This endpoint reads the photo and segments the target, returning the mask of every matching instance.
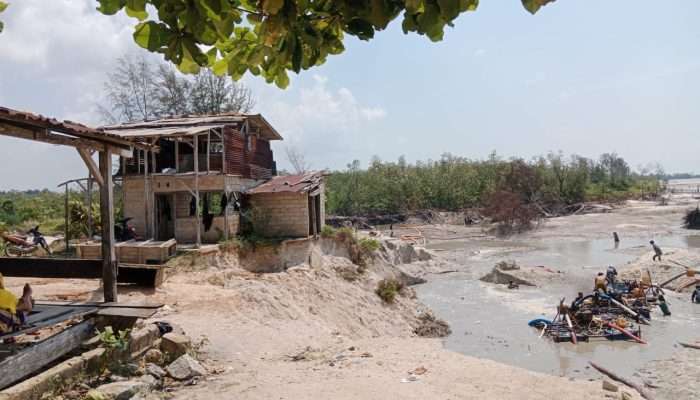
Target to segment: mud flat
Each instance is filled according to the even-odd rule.
[[[670,398],[669,393],[686,393],[689,387],[699,393],[694,380],[688,379],[684,391],[675,390],[680,380],[671,378],[664,372],[658,372],[651,383],[655,368],[675,361],[680,369],[695,371],[700,365],[698,358],[679,356],[678,341],[694,342],[700,338],[700,308],[689,302],[689,293],[666,292],[673,316],[664,318],[658,309],[652,312],[652,325],[642,327],[644,338],[651,343],[644,347],[633,343],[600,341],[573,345],[568,343],[556,344],[538,338],[538,332],[527,326],[529,319],[554,317],[555,306],[565,296],[570,303],[578,291],[591,292],[595,273],[604,271],[608,265],[616,265],[623,275],[649,269],[655,282],[659,283],[682,269],[670,261],[676,261],[686,265],[700,266],[700,235],[681,228],[682,214],[697,201],[685,195],[673,195],[667,207],[650,202],[632,202],[604,214],[579,215],[549,219],[535,231],[505,239],[484,237],[473,240],[428,240],[428,246],[444,258],[458,265],[458,273],[447,276],[435,276],[418,289],[419,298],[452,325],[453,334],[444,340],[446,348],[466,354],[505,363],[540,372],[583,379],[594,379],[601,376],[588,366],[588,361],[593,361],[623,375],[657,386],[658,398]],[[544,266],[561,274],[561,279],[553,281],[533,279],[534,286],[522,286],[517,290],[509,290],[503,285],[482,282],[477,279],[492,271],[494,264],[511,261],[526,269]],[[652,238],[665,249],[664,263],[652,262],[652,253],[648,242]],[[453,236],[477,235],[476,227],[445,226]],[[623,241],[617,247],[612,239],[612,232],[618,232]],[[693,350],[683,349],[683,354]]]
[[[397,278],[420,271],[430,276],[455,268],[453,264],[396,241],[387,241],[363,273],[347,273],[357,269],[340,247],[322,244],[310,246],[314,257],[299,257],[310,261],[286,265],[272,273],[252,273],[233,256],[225,252],[204,257],[185,256],[172,263],[168,281],[154,292],[120,286],[120,299],[124,301],[150,299],[168,304],[155,319],[166,319],[179,325],[200,344],[213,374],[194,386],[185,387],[173,393],[175,399],[235,398],[240,399],[421,399],[437,398],[472,399],[494,398],[507,399],[607,399],[599,381],[575,380],[538,373],[488,360],[463,355],[445,348],[441,340],[417,337],[414,332],[421,322],[419,316],[431,311],[417,300],[414,287],[404,288],[393,304],[385,304],[374,292],[377,282],[388,277]],[[37,297],[79,300],[100,300],[98,281],[33,280]],[[7,279],[11,290],[20,289],[25,280]],[[278,257],[287,261],[297,258],[300,254],[282,254]]]

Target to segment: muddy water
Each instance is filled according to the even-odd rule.
[[[666,296],[673,315],[664,318],[658,309],[652,311],[652,325],[642,327],[642,335],[649,345],[642,345],[620,341],[610,342],[604,339],[576,345],[568,343],[557,344],[539,337],[539,332],[527,325],[528,320],[540,317],[550,319],[554,316],[555,306],[562,297],[567,297],[567,302],[571,301],[577,292],[590,292],[594,275],[609,265],[620,266],[650,251],[647,237],[624,238],[621,245],[615,247],[611,239],[554,242],[550,241],[498,241],[494,240],[434,243],[429,246],[442,253],[445,257],[466,267],[464,272],[439,276],[418,288],[420,299],[451,324],[454,333],[446,339],[445,344],[448,348],[468,355],[490,359],[540,372],[581,378],[599,376],[586,365],[592,360],[627,375],[631,375],[651,360],[670,358],[678,341],[694,341],[700,333],[700,308],[689,303],[689,295],[670,293]],[[523,287],[518,290],[507,290],[504,286],[481,283],[477,278],[490,271],[494,264],[503,260],[515,260],[519,265],[530,266],[543,265],[562,272],[564,277],[560,282],[538,288]],[[656,238],[661,247],[700,248],[700,236],[668,236]]]

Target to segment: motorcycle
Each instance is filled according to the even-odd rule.
[[[43,248],[50,256],[52,252],[48,244],[43,235],[39,230],[39,226],[37,226],[27,232],[32,237],[16,234],[0,233],[0,237],[6,242],[5,250],[4,252],[7,257],[20,257],[33,254],[39,247]]]
[[[117,221],[114,228],[114,233],[116,241],[120,242],[124,241],[135,240],[141,240],[136,234],[135,228],[128,223],[134,218],[127,217]]]

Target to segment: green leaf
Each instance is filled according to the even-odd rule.
[[[220,76],[222,76],[226,74],[228,70],[229,64],[228,60],[225,58],[215,62],[212,67],[212,71],[215,75]]]
[[[125,6],[127,0],[98,0],[100,6],[96,9],[104,14],[109,15],[114,15]]]
[[[145,20],[148,16],[148,13],[146,11],[146,0],[126,0],[126,14],[131,17],[139,19],[141,21]]]
[[[522,0],[522,3],[526,10],[530,12],[531,14],[535,14],[542,6],[546,5],[551,2],[556,1],[554,0]]]
[[[281,70],[277,75],[275,80],[275,84],[280,88],[282,89],[286,89],[288,87],[289,83],[289,78],[285,70]]]
[[[1,20],[0,22],[0,33],[2,33],[4,28],[4,24]]]
[[[411,14],[422,13],[424,10],[424,4],[422,0],[406,0],[405,4],[406,10],[407,13]]]
[[[140,46],[151,51],[156,51],[167,45],[173,36],[173,35],[165,24],[160,24],[153,21],[149,21],[144,23],[140,23],[135,27],[134,38],[135,42]]]
[[[181,63],[178,65],[178,69],[183,73],[188,74],[196,74],[200,72],[200,67],[195,61],[193,56],[187,48],[187,47],[183,46],[183,55]]]
[[[448,21],[452,20],[458,16],[460,12],[460,0],[437,0],[440,10],[440,14],[444,20]]]
[[[9,5],[8,3],[1,1],[0,2],[0,12],[2,12],[6,10]]]
[[[356,18],[347,23],[347,29],[348,33],[352,34],[363,40],[368,40],[374,38],[374,29],[373,25],[369,22],[363,19]]]
[[[262,8],[265,13],[273,15],[277,14],[282,8],[284,5],[284,0],[263,0]]]
[[[385,0],[370,0],[371,11],[369,17],[369,21],[376,27],[380,29],[384,29],[388,24],[395,16],[392,9],[388,6]]]

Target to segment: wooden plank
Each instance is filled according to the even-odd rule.
[[[89,171],[90,175],[94,176],[96,181],[100,187],[105,183],[104,182],[100,174],[98,166],[95,163],[90,153],[86,148],[78,147],[76,149],[78,153],[87,167]]]
[[[35,306],[47,306],[51,307],[56,306],[68,306],[72,308],[103,308],[107,307],[112,308],[133,308],[156,309],[163,307],[164,303],[156,303],[144,302],[132,303],[110,302],[86,302],[64,301],[55,301],[36,301]]]
[[[24,258],[0,257],[0,272],[3,276],[10,277],[43,278],[82,279],[98,279],[104,277],[104,260],[96,259],[70,259],[48,258]],[[156,287],[162,283],[164,267],[156,265],[126,265],[119,265],[119,275],[114,274],[115,290],[116,292],[116,282],[136,284],[151,287]],[[115,270],[117,265],[115,261]]]
[[[113,193],[112,170],[112,158],[109,149],[99,153],[99,165],[104,184],[100,187],[100,202],[102,241],[102,274],[104,297],[104,301],[117,301],[117,263],[115,250],[114,227],[114,214]]]
[[[115,316],[120,317],[141,318],[145,319],[153,316],[157,311],[157,309],[145,308],[112,307],[106,307],[104,308],[100,308],[96,315],[103,316]]]
[[[0,123],[0,135],[24,139],[56,145],[63,145],[77,148],[80,147],[88,147],[97,150],[105,149],[105,144],[101,142],[88,139],[78,139],[54,134],[45,129],[37,128],[32,129],[20,127],[5,123]],[[114,147],[110,145],[110,150],[124,157],[131,158],[133,154],[130,147]]]
[[[102,260],[88,259],[76,259],[56,258],[0,257],[0,272],[3,276],[10,277],[62,278],[71,279],[96,279],[101,277]]]
[[[91,321],[84,321],[65,330],[45,340],[20,351],[16,354],[6,358],[0,364],[0,371],[4,371],[0,375],[0,389],[5,388],[39,371],[47,365],[53,362],[68,353],[79,347],[83,341],[91,337],[94,333],[94,323]]]

